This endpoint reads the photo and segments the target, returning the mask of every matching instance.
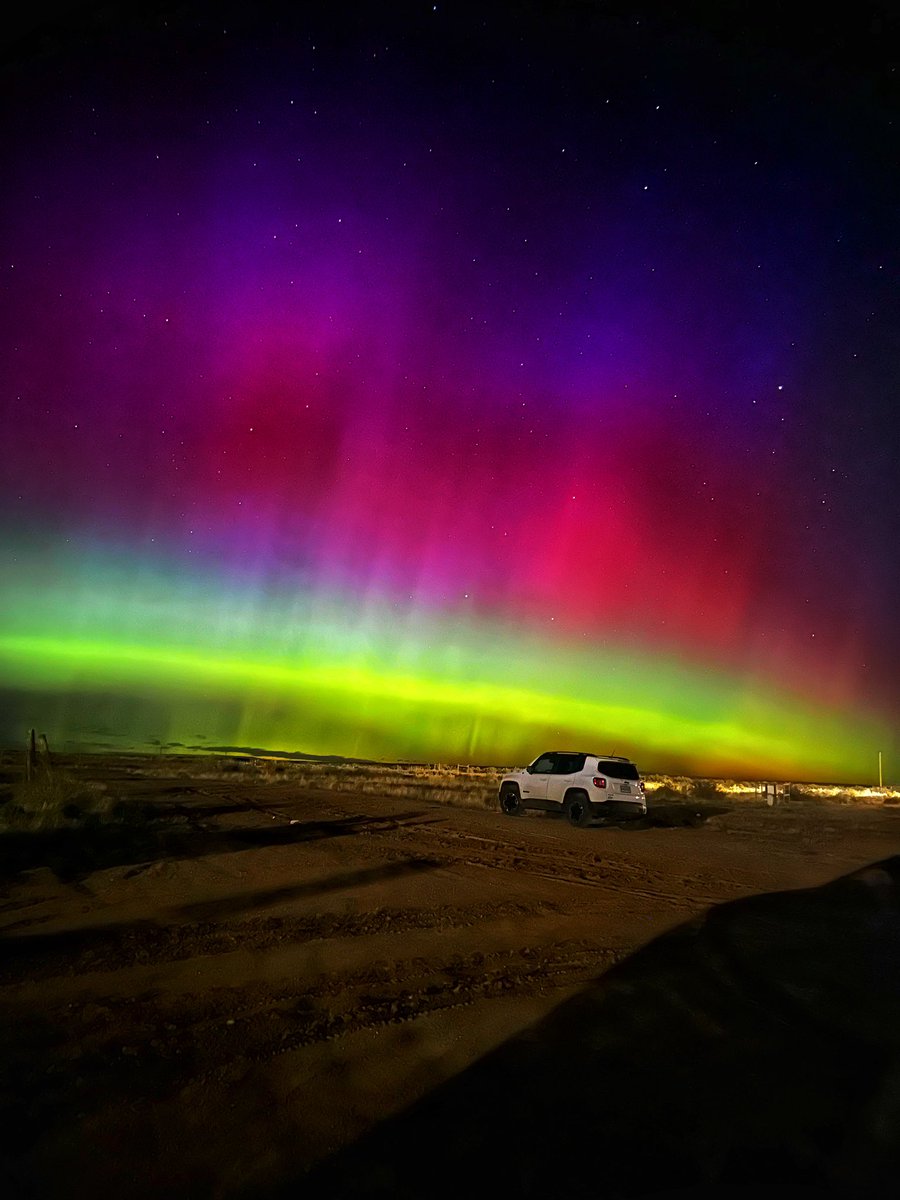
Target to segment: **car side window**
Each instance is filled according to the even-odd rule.
[[[586,756],[581,754],[561,754],[557,756],[557,764],[554,771],[555,774],[566,775],[579,772],[583,769]]]
[[[539,757],[532,766],[532,773],[539,774],[548,774],[553,772],[556,756],[551,754],[546,754]]]

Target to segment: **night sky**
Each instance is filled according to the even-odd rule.
[[[550,746],[633,754],[643,769],[849,781],[877,781],[877,751],[894,779],[900,751],[900,506],[897,501],[900,355],[898,30],[889,5],[853,4],[810,22],[775,5],[541,3],[261,4],[153,5],[132,16],[88,3],[20,13],[4,40],[0,276],[0,739],[18,744],[32,723],[58,744],[228,746],[495,763],[526,761]]]

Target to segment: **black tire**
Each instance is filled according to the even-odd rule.
[[[564,805],[564,812],[569,823],[582,829],[591,823],[591,813],[588,799],[585,792],[570,792],[566,797]]]
[[[500,808],[503,813],[508,816],[521,816],[524,810],[518,788],[515,784],[506,784],[501,788],[500,795]]]

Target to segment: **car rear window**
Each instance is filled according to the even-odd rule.
[[[603,775],[618,779],[636,781],[640,780],[639,772],[633,763],[608,760],[598,760],[598,772]]]

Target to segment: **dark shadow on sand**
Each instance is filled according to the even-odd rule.
[[[359,889],[376,883],[437,869],[442,863],[431,858],[417,857],[282,887],[258,890],[204,902],[185,905],[166,911],[166,921],[152,920],[118,923],[53,933],[11,934],[0,939],[0,984],[5,985],[59,975],[75,975],[93,971],[119,969],[123,964],[177,961],[197,953],[197,939],[206,936],[215,923],[271,905],[342,891]],[[239,933],[229,949],[241,949]]]
[[[700,801],[658,804],[649,801],[647,814],[643,817],[629,817],[615,816],[599,819],[582,831],[588,833],[592,830],[614,828],[633,831],[638,831],[656,828],[696,828],[702,826],[708,819],[733,811],[730,807],[723,805],[716,805]],[[565,820],[565,814],[561,811],[557,813],[546,813],[542,815],[558,820]]]
[[[543,1019],[310,1173],[267,1195],[310,1199],[453,1200],[471,1194],[550,1200],[752,1196],[881,1197],[894,1193],[900,1164],[900,856],[817,888],[752,897],[725,904],[654,941],[596,980]]]
[[[208,830],[198,826],[182,815],[181,823],[173,823],[158,805],[142,814],[127,810],[123,819],[105,823],[86,821],[78,827],[38,831],[9,831],[0,836],[0,880],[7,879],[30,869],[48,867],[64,882],[78,882],[98,870],[166,860],[180,860],[350,836],[436,819],[425,811],[411,811],[385,817],[358,815],[325,820],[302,821],[223,830]],[[206,815],[200,810],[188,809],[189,816]]]

